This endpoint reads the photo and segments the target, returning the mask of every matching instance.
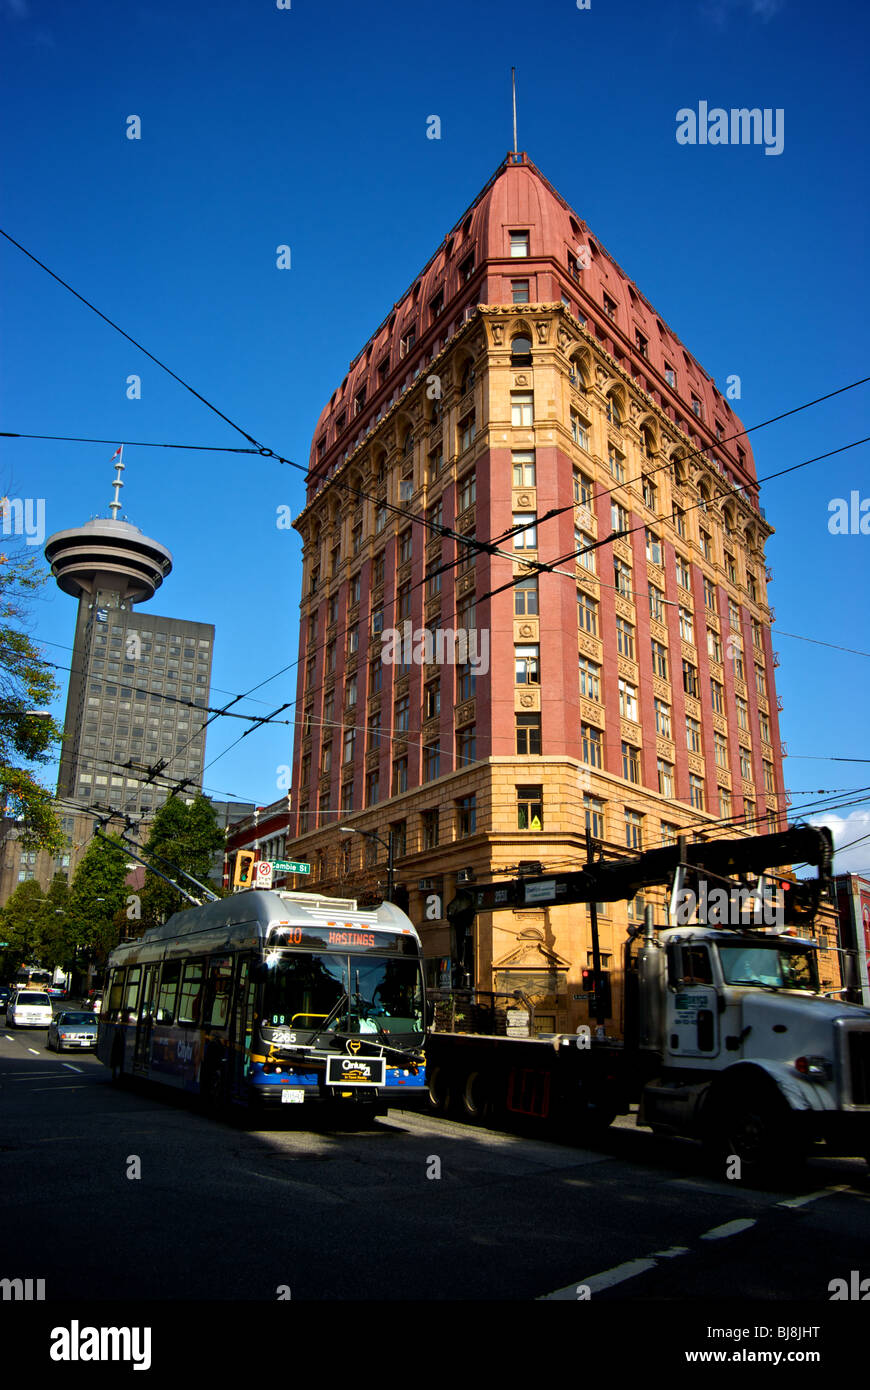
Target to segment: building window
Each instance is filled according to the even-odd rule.
[[[717,613],[717,591],[715,583],[705,576],[703,580],[704,603],[707,610],[714,613]]]
[[[476,431],[476,418],[475,411],[471,410],[459,421],[460,453],[469,448],[474,439]]]
[[[525,715],[521,714],[516,715],[516,751],[519,756],[541,755],[542,748],[541,717],[539,713]]]
[[[718,681],[711,677],[710,683],[712,708],[715,713],[724,714],[724,686]]]
[[[659,566],[662,564],[662,548],[660,536],[658,534],[647,529],[646,532],[646,557],[649,562]]]
[[[523,258],[529,256],[529,234],[528,230],[515,230],[509,232],[510,246],[510,256],[513,258]]]
[[[470,795],[456,801],[456,818],[457,838],[465,838],[476,832],[476,795]]]
[[[701,742],[701,726],[699,721],[692,717],[686,717],[687,747],[690,752],[700,752],[702,747]]]
[[[604,840],[605,824],[604,818],[605,802],[587,793],[583,798],[585,829],[594,839]]]
[[[579,677],[581,697],[600,703],[600,666],[580,654],[579,659]]]
[[[598,636],[598,601],[583,593],[578,592],[578,622],[580,630],[584,631],[593,636]]]
[[[440,742],[437,741],[423,747],[423,780],[428,782],[440,776]]]
[[[737,695],[736,700],[737,721],[738,727],[742,730],[748,730],[749,726],[748,721],[748,706],[746,700]]]
[[[534,422],[533,392],[527,391],[515,391],[510,393],[511,401],[511,425],[517,427],[530,427]]]
[[[732,800],[730,790],[720,786],[718,789],[718,801],[719,805],[718,809],[719,817],[724,820],[731,819],[732,815]]]
[[[581,734],[582,760],[590,766],[601,768],[603,764],[603,735],[602,730],[591,725],[581,723]]]
[[[435,562],[428,566],[426,572],[425,589],[426,599],[436,597],[441,591],[442,572],[440,562]]]
[[[707,642],[708,654],[711,660],[721,664],[722,660],[722,645],[720,635],[712,629],[707,629]]]
[[[472,724],[457,730],[456,737],[457,763],[461,766],[476,762],[476,726]]]
[[[616,319],[617,303],[605,292],[603,292],[603,305],[605,314],[612,320]]]
[[[683,688],[685,693],[693,697],[698,698],[699,694],[698,675],[697,668],[692,663],[683,658],[682,665],[682,670]]]
[[[411,617],[411,587],[410,582],[406,582],[397,588],[396,605],[396,614],[398,622]]]
[[[671,710],[669,705],[657,697],[654,700],[655,723],[656,733],[663,737],[670,739],[672,737],[671,728]]]
[[[572,440],[581,447],[588,452],[589,450],[589,427],[588,422],[581,417],[577,412],[572,409],[570,413],[570,424]],[[581,500],[577,498],[575,493],[575,500]]]
[[[512,303],[528,303],[530,283],[528,280],[511,280]]]
[[[686,533],[685,521],[683,509],[679,505],[674,504],[672,510],[672,519],[674,527],[677,533],[681,538],[685,539]]]
[[[766,760],[763,760],[763,780],[765,790],[772,793],[776,791],[773,764]]]
[[[728,769],[728,749],[726,737],[717,731],[714,731],[714,751],[715,761],[718,766],[724,769]]]
[[[688,643],[694,644],[694,636],[693,615],[690,610],[680,607],[679,610],[679,630],[681,639]]]
[[[537,550],[536,523],[536,513],[526,513],[514,512],[512,517],[513,527],[515,531],[513,539],[513,549],[518,550]]]
[[[739,756],[741,777],[747,780],[753,780],[751,756],[751,751],[741,746]]]
[[[621,745],[623,776],[626,780],[636,784],[640,782],[640,749],[624,741]]]
[[[424,810],[421,817],[422,839],[422,846],[425,851],[437,847],[439,840],[439,809]]]
[[[631,660],[635,658],[635,630],[633,625],[622,617],[616,617],[617,650],[619,654]]]
[[[658,790],[660,794],[672,798],[674,794],[673,765],[660,758],[657,761],[657,772]]]
[[[361,573],[358,572],[351,578],[349,588],[349,605],[352,606],[360,602],[361,590]]]
[[[691,396],[691,407],[692,411],[698,419],[703,418],[701,401],[693,394]]]
[[[637,688],[620,678],[618,682],[619,711],[621,717],[637,722],[638,717],[637,698]]]
[[[412,528],[408,527],[399,534],[398,541],[398,551],[397,558],[400,565],[409,561],[412,557],[413,547]]]
[[[476,472],[472,470],[460,479],[458,485],[458,511],[462,512],[474,504],[476,500]]]
[[[698,810],[704,810],[704,784],[703,779],[695,774],[690,773],[689,777],[690,791],[690,803],[692,807]]]
[[[648,340],[639,330],[635,330],[635,343],[638,351],[643,358],[648,358]]]
[[[664,605],[665,599],[664,592],[655,585],[651,583],[648,585],[649,597],[650,619],[663,624],[665,620],[664,609]]]
[[[395,734],[407,733],[409,727],[410,697],[407,695],[402,695],[396,699],[394,706],[394,712],[393,725]]]
[[[630,530],[630,518],[626,509],[617,502],[611,502],[611,530],[615,532],[623,532]]]
[[[369,668],[368,695],[371,696],[379,692],[382,687],[382,664],[380,660],[376,660],[370,663]]]
[[[668,655],[666,647],[654,639],[651,642],[652,662],[653,674],[664,680],[668,680]]]
[[[767,699],[766,678],[764,668],[756,664],[755,669],[756,687],[758,695],[763,698]]]
[[[345,706],[355,706],[357,701],[357,676],[353,676],[346,681],[345,688]]]
[[[575,503],[589,509],[592,502],[594,488],[593,479],[575,467],[573,473],[573,497]]]
[[[543,803],[541,786],[517,786],[517,821],[518,829],[538,831],[543,829]]]
[[[394,761],[393,766],[392,789],[392,795],[397,795],[407,791],[408,785],[408,761],[407,757],[403,757]]]
[[[400,340],[400,358],[406,357],[413,347],[416,341],[416,326],[412,325],[402,336]]]
[[[534,643],[529,645],[515,645],[515,685],[538,685],[540,681],[539,660],[539,645]]]
[[[737,574],[734,556],[727,552],[725,554],[725,566],[728,579],[733,583],[737,584]]]
[[[330,731],[329,741],[325,743],[321,750],[320,763],[320,771],[321,775],[327,775],[331,770],[332,742],[331,733]]]
[[[644,503],[650,510],[656,511],[656,488],[654,483],[649,477],[643,477],[642,484],[642,492]]]
[[[458,701],[463,702],[474,698],[476,689],[476,669],[470,664],[466,663],[457,667],[457,679],[456,692]]]
[[[459,274],[461,283],[468,283],[474,272],[474,253],[472,252],[459,264]]]
[[[642,830],[643,818],[641,814],[626,808],[625,813],[625,840],[627,849],[641,850],[643,846],[643,835]]]
[[[676,387],[676,372],[672,365],[665,361],[665,379],[668,385],[674,388]]]
[[[513,488],[531,488],[536,486],[536,467],[534,450],[512,451],[512,464]]]
[[[759,722],[760,736],[762,741],[767,744],[771,744],[771,736],[770,725],[768,717],[764,712],[759,712]]]
[[[661,845],[672,845],[677,843],[680,827],[663,821],[661,823]]]
[[[612,445],[608,445],[608,462],[609,470],[612,476],[617,483],[621,483],[625,481],[624,455]]]
[[[630,566],[618,556],[614,558],[614,582],[617,593],[629,600],[632,596],[632,571]]]
[[[538,577],[535,575],[526,577],[518,581],[514,587],[514,596],[515,616],[533,616],[539,613],[538,600]]]
[[[596,574],[596,568],[595,537],[576,526],[574,532],[575,556],[577,564],[591,574]]]

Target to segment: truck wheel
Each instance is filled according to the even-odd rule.
[[[439,1114],[446,1114],[450,1104],[451,1094],[448,1075],[443,1068],[436,1066],[429,1070],[427,1076],[427,1090],[430,1111]]]
[[[478,1123],[483,1123],[489,1116],[491,1109],[491,1103],[488,1083],[484,1075],[478,1071],[471,1071],[465,1080],[462,1099],[464,1116]]]
[[[753,1085],[744,1091],[730,1090],[717,1102],[709,1134],[710,1144],[719,1162],[726,1162],[735,1157],[739,1159],[743,1169],[752,1174],[765,1172],[778,1167],[798,1164],[802,1156],[800,1147],[796,1141],[790,1109],[774,1086]]]

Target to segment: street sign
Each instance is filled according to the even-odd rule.
[[[273,867],[270,861],[256,861],[254,868],[254,886],[258,888],[270,888],[272,884]]]
[[[269,862],[274,871],[279,872],[285,872],[303,874],[308,874],[312,871],[309,863],[282,860],[264,861]]]

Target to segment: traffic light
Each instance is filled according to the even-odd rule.
[[[803,927],[812,925],[818,906],[821,886],[820,880],[816,878],[794,881],[783,879],[777,880],[777,887],[782,890],[783,914],[784,925]]]
[[[235,857],[235,865],[232,886],[236,888],[247,888],[251,886],[253,875],[253,867],[257,857],[254,852],[238,851]]]
[[[605,1017],[612,1017],[612,1002],[610,978],[610,972],[604,969],[599,972],[600,983],[598,995],[595,989],[595,973],[593,968],[589,967],[581,970],[582,991],[588,998],[590,1014],[598,1014],[600,1005],[601,1014]]]

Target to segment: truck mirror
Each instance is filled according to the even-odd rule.
[[[679,943],[671,941],[667,946],[668,982],[669,986],[676,987],[682,979],[681,947]]]

